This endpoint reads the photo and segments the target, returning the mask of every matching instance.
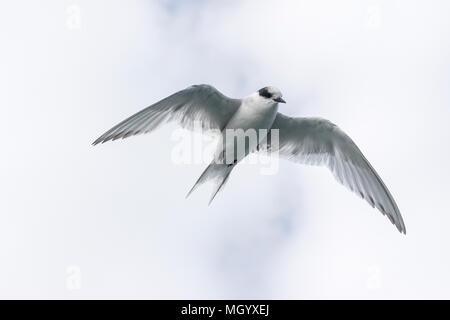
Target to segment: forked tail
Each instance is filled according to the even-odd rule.
[[[230,174],[234,167],[234,165],[219,164],[212,162],[204,171],[199,178],[192,188],[186,196],[186,198],[201,184],[210,180],[215,180],[215,185],[209,203],[210,205],[213,200],[217,194],[223,187],[228,179]]]

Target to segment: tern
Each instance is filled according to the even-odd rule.
[[[138,112],[110,129],[93,142],[93,145],[149,132],[170,121],[176,121],[184,128],[193,129],[195,123],[201,123],[202,128],[214,130],[223,136],[223,142],[218,145],[214,159],[205,170],[192,188],[188,195],[201,183],[215,179],[217,183],[210,200],[211,202],[224,185],[235,166],[245,157],[252,152],[257,152],[263,143],[272,151],[291,160],[304,164],[325,166],[332,172],[337,181],[368,202],[372,207],[376,207],[382,214],[387,216],[400,232],[406,234],[405,225],[397,205],[389,190],[360,150],[350,137],[336,125],[325,119],[313,117],[290,117],[278,112],[278,105],[285,102],[279,89],[269,85],[242,99],[229,98],[212,86],[202,84],[191,86],[175,93]],[[251,129],[258,131],[258,137],[249,142],[243,153],[235,155],[236,147],[225,139],[225,131],[239,129],[243,131]],[[275,129],[278,133],[278,143],[271,143],[271,133]],[[230,162],[227,154],[234,154]]]

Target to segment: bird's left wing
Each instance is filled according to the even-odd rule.
[[[335,125],[327,120],[318,118],[292,118],[278,113],[272,127],[279,130],[279,141],[270,143],[272,151],[276,151],[292,160],[306,164],[327,166],[339,182],[367,201],[371,205],[387,216],[400,232],[406,233],[406,229],[400,212],[391,194],[379,176],[353,141],[340,129]]]
[[[116,125],[93,142],[93,145],[130,136],[149,132],[166,122],[173,120],[177,120],[183,127],[192,129],[197,121],[202,129],[215,129],[222,130],[239,107],[241,102],[239,99],[228,98],[212,86],[208,85],[193,85],[170,96],[140,111]]]

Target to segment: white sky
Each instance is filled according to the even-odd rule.
[[[450,175],[449,162],[450,8],[448,1],[169,1],[93,1],[45,1],[4,1],[0,6],[0,66],[0,133],[3,138],[0,166],[0,298],[450,298],[449,207]],[[327,170],[281,161],[278,175],[262,176],[257,166],[238,166],[226,187],[211,206],[207,206],[209,191],[202,189],[186,201],[184,196],[204,169],[204,165],[176,165],[171,160],[173,125],[154,133],[96,147],[89,145],[98,135],[122,119],[173,92],[195,83],[210,83],[233,98],[244,96],[268,84],[279,87],[288,103],[279,110],[290,115],[313,115],[331,119],[353,138],[391,190],[404,217],[409,234],[401,236],[385,217],[335,182]]]

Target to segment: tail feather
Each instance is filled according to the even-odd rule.
[[[212,195],[209,201],[209,205],[213,201],[218,192],[223,188],[228,179],[230,174],[234,167],[234,165],[211,163],[204,171],[191,189],[186,196],[186,198],[189,197],[192,192],[201,184],[210,180],[216,180],[216,184],[214,187]]]
[[[208,177],[209,171],[212,164],[210,164],[203,172],[198,179],[194,185],[187,194],[186,197],[187,199],[196,188],[197,190],[197,187],[206,181],[209,180]]]
[[[209,205],[211,204],[217,194],[223,187],[227,181],[231,172],[232,168],[231,166],[231,169],[228,170],[223,177],[221,181],[216,185],[215,189],[212,194],[208,204]]]

